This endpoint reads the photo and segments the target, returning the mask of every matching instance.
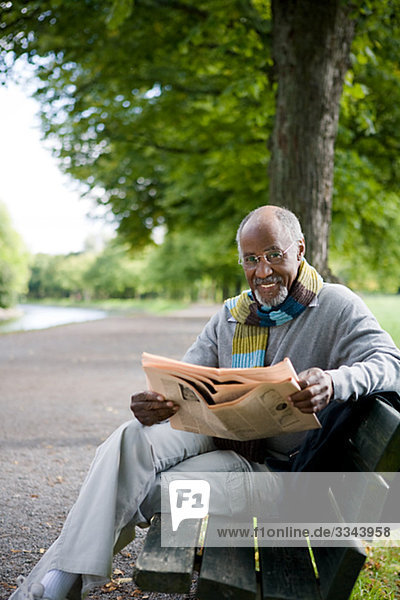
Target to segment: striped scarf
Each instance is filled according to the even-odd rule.
[[[239,295],[226,301],[226,305],[237,322],[233,339],[232,350],[232,367],[259,367],[264,366],[268,337],[269,327],[283,324],[300,315],[320,292],[323,283],[321,275],[303,259],[300,267],[298,276],[291,288],[288,296],[281,305],[268,309],[263,309],[254,301],[250,290],[246,290]],[[215,446],[222,450],[232,450],[240,454],[249,460],[260,463],[264,462],[268,452],[265,439],[257,439],[245,441],[239,441],[221,438],[214,438]]]
[[[250,290],[246,290],[236,297],[228,299],[225,303],[231,314],[237,322],[232,345],[232,367],[238,367],[243,368],[264,366],[268,339],[269,327],[281,325],[299,316],[319,293],[322,287],[322,279],[318,272],[303,259],[300,266],[298,275],[290,290],[289,294],[283,303],[276,307],[268,308],[261,308],[255,301]]]

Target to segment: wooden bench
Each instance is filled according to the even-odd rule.
[[[366,557],[362,542],[356,540],[346,547],[316,546],[312,549],[306,544],[302,547],[260,547],[258,565],[256,570],[254,549],[249,547],[205,547],[199,552],[197,545],[199,527],[197,522],[185,521],[178,528],[186,527],[185,535],[192,535],[193,547],[161,547],[161,516],[156,514],[148,531],[144,546],[135,566],[134,579],[141,590],[169,593],[189,593],[194,577],[197,581],[196,597],[200,600],[258,599],[267,600],[348,600]],[[390,406],[375,398],[355,434],[348,442],[349,471],[360,471],[359,481],[345,497],[340,497],[341,491],[330,490],[332,505],[335,511],[340,510],[347,521],[351,522],[363,503],[369,483],[362,474],[366,472],[379,479],[379,485],[389,493],[391,482],[375,472],[396,472],[400,470],[400,414]],[[365,507],[367,512],[371,509],[366,498]]]

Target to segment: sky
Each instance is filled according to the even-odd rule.
[[[77,190],[78,185],[60,171],[56,160],[41,140],[39,125],[37,102],[28,96],[20,86],[10,83],[5,87],[0,85],[0,201],[6,205],[15,230],[21,235],[28,250],[32,253],[64,254],[83,250],[87,239],[91,237],[99,241],[105,236],[109,238],[113,230],[101,219],[91,219],[86,215],[96,209],[90,201],[81,199]]]

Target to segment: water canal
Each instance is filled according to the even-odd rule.
[[[71,307],[47,306],[31,304],[20,304],[17,308],[21,314],[17,317],[6,321],[0,321],[0,333],[3,333],[41,329],[71,323],[83,322],[105,318],[108,315],[107,311],[87,308]]]

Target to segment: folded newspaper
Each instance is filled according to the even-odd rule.
[[[300,389],[296,372],[289,358],[287,358],[273,366],[256,368],[213,368],[183,362],[143,352],[142,362],[149,388],[159,393],[180,406],[179,410],[170,419],[171,426],[176,429],[236,440],[245,440],[270,437],[284,433],[303,431],[322,427],[316,415],[303,413],[288,403],[288,396]]]

